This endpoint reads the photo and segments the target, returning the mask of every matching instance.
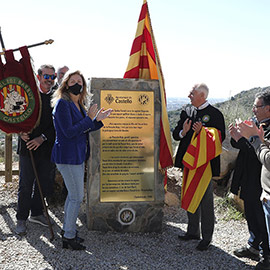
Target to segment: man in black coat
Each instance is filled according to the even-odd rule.
[[[263,260],[263,265],[268,265],[269,268],[261,268],[264,269],[270,269],[270,263],[269,259],[270,255],[268,240],[267,230],[263,208],[260,199],[262,193],[261,180],[260,182],[261,174],[261,169],[262,165],[258,159],[254,149],[251,144],[246,138],[241,136],[236,127],[232,123],[229,127],[229,131],[231,136],[231,142],[232,146],[240,150],[237,159],[231,186],[231,192],[237,196],[240,189],[240,197],[244,202],[245,215],[250,235],[246,246],[240,248],[235,250],[234,253],[237,257],[247,257],[255,260],[259,260],[259,256],[260,250],[262,250]],[[257,125],[262,125],[264,130],[264,137],[266,140],[270,139],[270,92],[261,92],[256,95],[253,107],[253,112],[258,122]]]
[[[182,161],[184,156],[191,141],[193,133],[199,134],[202,126],[216,128],[221,133],[221,141],[225,140],[225,124],[223,115],[219,110],[208,103],[207,98],[209,90],[205,84],[196,84],[193,88],[188,97],[190,98],[192,106],[188,106],[185,110],[182,110],[178,124],[173,132],[173,138],[178,141],[180,141],[175,161],[175,166],[183,169]],[[212,182],[210,182],[205,192],[198,208],[194,214],[187,212],[188,218],[188,227],[187,232],[184,236],[179,236],[179,239],[185,241],[195,239],[200,239],[200,220],[201,222],[202,240],[196,248],[199,250],[207,250],[212,239],[214,228],[214,215],[213,192]],[[212,176],[220,176],[220,157],[218,156],[211,160],[211,164]]]
[[[37,223],[44,226],[48,226],[47,220],[43,213],[43,207],[31,161],[29,150],[31,150],[33,154],[37,171],[44,196],[46,197],[51,195],[53,191],[54,174],[55,166],[51,161],[51,152],[55,139],[55,132],[52,119],[52,109],[51,104],[52,88],[56,77],[54,67],[50,65],[42,65],[38,71],[38,79],[40,83],[41,111],[40,122],[38,126],[33,129],[31,133],[21,133],[18,140],[18,149],[20,169],[19,184],[18,195],[17,220],[16,233],[22,235],[26,233],[26,221],[31,213],[29,220],[31,222]]]

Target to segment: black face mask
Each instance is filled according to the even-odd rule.
[[[70,92],[75,95],[77,96],[78,95],[83,91],[83,87],[77,83],[75,85],[69,86],[69,92]]]

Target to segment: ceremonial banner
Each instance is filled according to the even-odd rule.
[[[30,56],[27,47],[25,46],[20,48],[20,52],[22,56],[19,62],[15,60],[12,50],[5,51],[6,64],[3,64],[0,55],[0,129],[7,133],[29,132],[39,123],[40,111],[40,106],[41,102],[35,76],[32,68]]]
[[[214,128],[208,128],[202,127],[200,132],[196,137],[196,133],[194,132],[191,142],[183,158],[184,171],[183,176],[183,181],[181,193],[181,207],[186,210],[192,213],[195,213],[207,188],[212,177],[212,173],[210,161],[221,154],[222,150],[221,136],[219,131]]]
[[[159,58],[151,25],[147,2],[148,1],[144,0],[140,15],[135,38],[132,47],[129,60],[128,66],[124,75],[124,78],[135,78],[148,79],[159,80],[160,86],[161,101],[162,109],[162,113],[160,121],[160,151],[159,160],[161,168],[165,168],[173,165],[172,154],[172,148],[170,130],[167,111],[166,106],[166,95],[164,85],[164,80],[160,64]],[[167,178],[166,176],[164,183],[165,189],[167,184]]]

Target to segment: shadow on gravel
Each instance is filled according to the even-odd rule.
[[[181,213],[179,209],[171,210],[167,208],[164,218],[163,230],[162,233],[125,233],[88,231],[86,225],[86,214],[81,210],[79,216],[80,223],[79,232],[81,237],[85,239],[86,251],[75,251],[63,249],[60,234],[63,218],[63,207],[55,207],[50,209],[50,213],[56,224],[53,227],[56,239],[50,242],[50,234],[49,229],[37,224],[27,222],[27,228],[28,234],[24,237],[14,236],[16,203],[12,203],[7,206],[1,206],[0,211],[6,225],[11,233],[3,233],[1,227],[1,239],[7,247],[6,252],[8,252],[8,244],[10,239],[16,241],[16,245],[21,248],[21,252],[29,262],[29,269],[48,270],[86,270],[90,269],[113,270],[192,270],[207,270],[211,269],[216,270],[249,270],[254,268],[226,252],[220,248],[213,245],[206,251],[201,252],[194,249],[199,241],[192,241],[184,242],[179,240],[177,236],[184,233],[181,226],[186,223],[186,216]],[[42,266],[35,264],[35,256],[39,253],[41,254]],[[34,248],[34,254],[30,255],[28,244]],[[11,258],[13,261],[17,258]]]
[[[195,249],[198,243],[199,242],[194,240],[189,242],[190,243],[180,242],[176,247],[175,252],[181,256],[181,261],[188,261],[189,263],[187,269],[200,269],[227,270],[231,269],[232,270],[243,270],[254,269],[254,266],[249,265],[233,256],[225,252],[218,247],[211,245],[207,251],[198,251]],[[186,269],[184,268],[178,268],[181,269]]]
[[[4,232],[4,228],[1,228],[0,226],[0,240],[3,241],[7,240],[8,238],[13,236],[15,234],[13,233],[15,226],[16,226],[12,217],[10,213],[10,211],[16,211],[17,204],[13,202],[8,205],[2,206],[0,208],[0,214],[3,219],[5,226],[9,227],[9,230],[7,230],[12,232],[10,233]]]
[[[207,251],[199,251],[195,249],[200,240],[183,241],[178,239],[178,235],[183,235],[187,232],[180,228],[184,227],[186,228],[188,220],[185,211],[180,209],[172,208],[167,208],[167,213],[164,219],[163,233],[165,237],[167,236],[170,241],[171,250],[169,247],[167,254],[171,257],[177,256],[178,258],[179,269],[188,270],[194,270],[192,269],[200,270],[204,269],[223,270],[250,270],[255,268],[251,265],[242,260],[241,260],[222,249],[212,244],[210,246]],[[230,235],[226,235],[228,241],[231,236]],[[257,262],[253,262],[250,260],[253,265],[257,264]]]
[[[83,225],[80,229],[80,235],[85,239],[86,251],[74,251],[62,249],[59,234],[61,227],[53,228],[57,234],[56,240],[51,243],[49,241],[49,230],[43,231],[37,229],[37,225],[31,224],[30,228],[33,232],[26,237],[28,242],[42,254],[47,263],[51,265],[52,269],[68,269],[76,270],[99,269],[111,269],[142,270],[146,269],[167,270],[173,270],[177,269],[184,270],[191,270],[195,269],[202,270],[206,269],[221,270],[249,270],[255,268],[227,253],[219,247],[211,245],[208,250],[202,252],[195,249],[199,241],[192,241],[184,242],[179,240],[177,236],[185,232],[175,225],[177,222],[177,217],[165,217],[162,233],[125,233],[88,231],[85,224],[85,214],[81,212],[79,218]],[[58,216],[61,220],[61,211]]]

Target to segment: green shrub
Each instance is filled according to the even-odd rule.
[[[226,221],[233,220],[240,220],[244,219],[244,215],[238,208],[234,200],[231,198],[227,196],[223,197],[218,197],[215,201],[215,208],[217,212],[223,214],[223,216],[222,220]]]

